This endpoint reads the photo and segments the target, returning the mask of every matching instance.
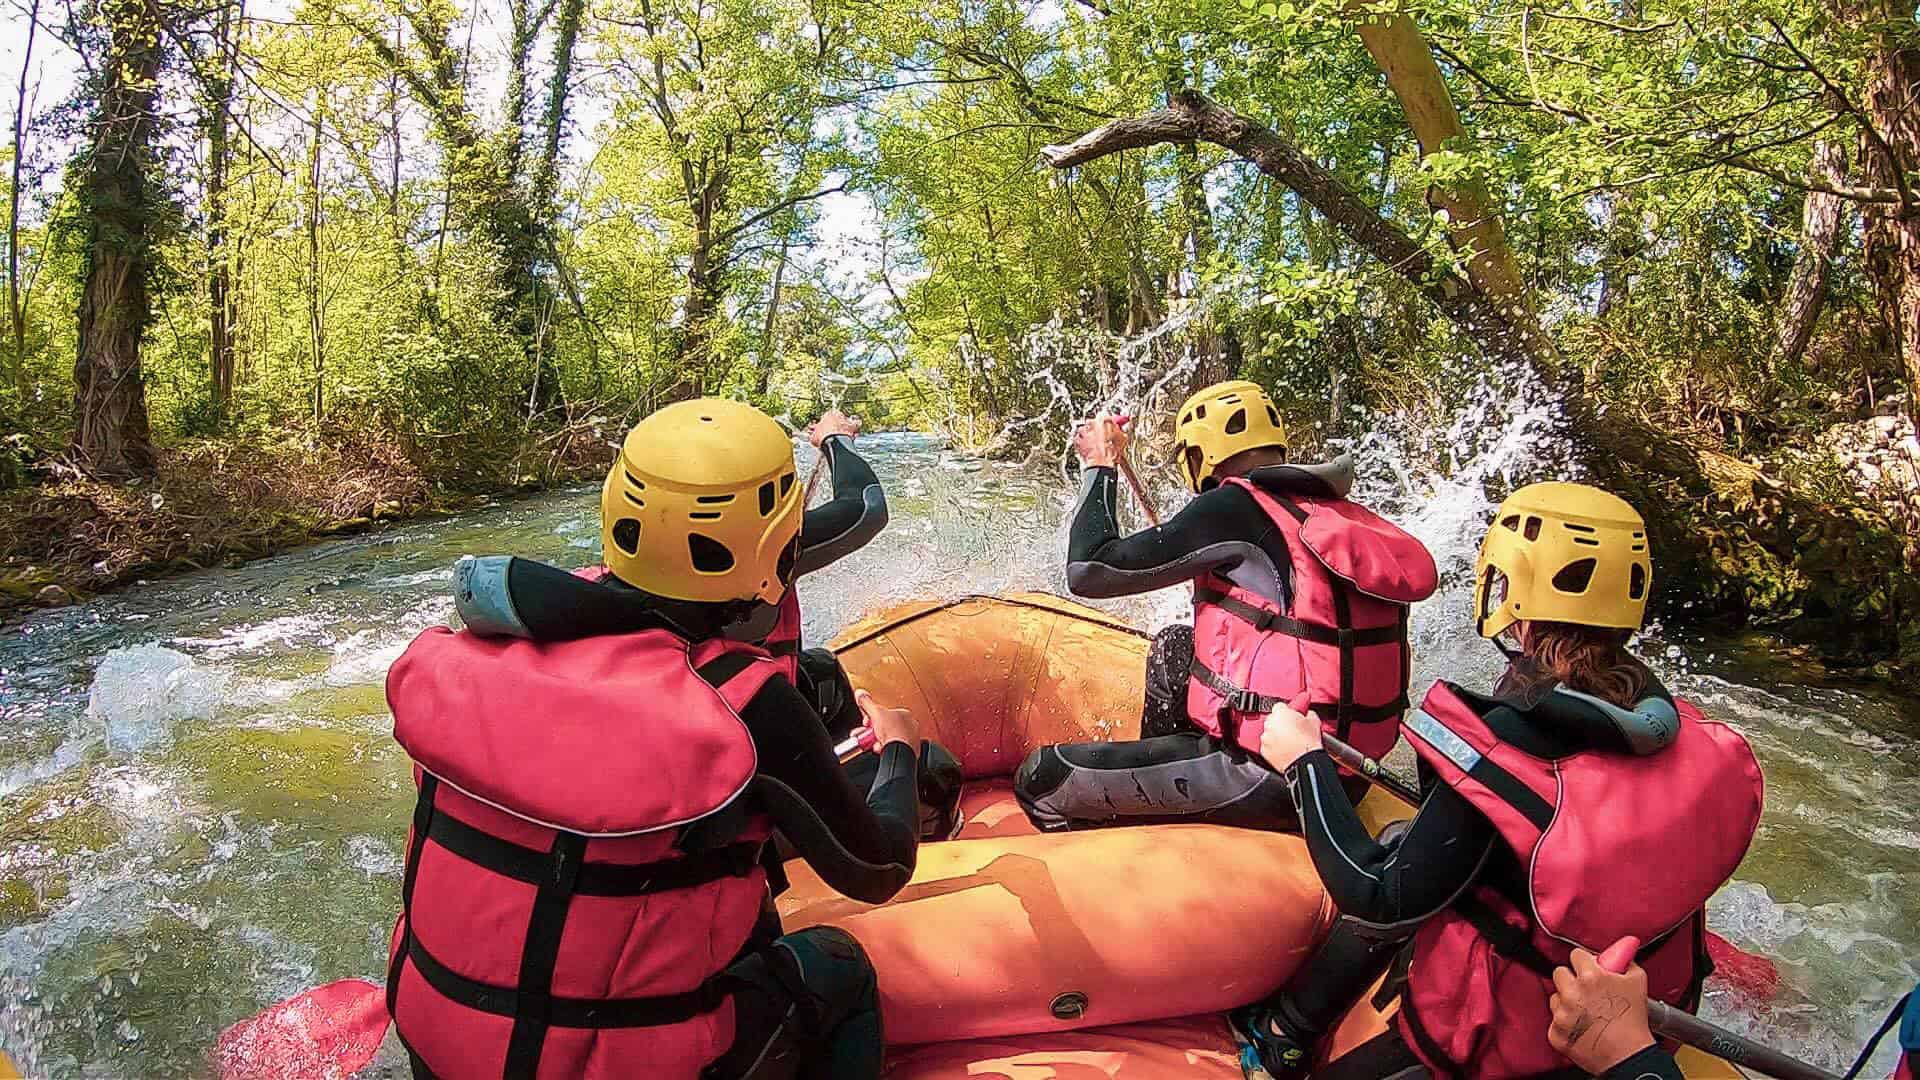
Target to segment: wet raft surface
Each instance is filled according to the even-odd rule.
[[[1157,825],[1039,836],[1014,801],[1005,778],[1032,748],[1049,742],[1136,738],[1146,641],[1142,634],[1098,611],[1047,595],[904,604],[859,622],[833,641],[854,683],[923,717],[923,734],[953,748],[968,776],[967,823],[955,841],[922,845],[915,880],[892,901],[878,908],[836,895],[800,862],[788,864],[794,887],[778,903],[788,930],[828,922],[861,940],[878,970],[893,1077],[917,1080],[969,1076],[1239,1077],[1238,1053],[1219,1012],[1266,996],[1307,959],[1335,916],[1297,837],[1203,825]],[[1363,1004],[1335,1036],[1331,1050],[1351,1047],[1383,1029],[1385,1020]],[[1362,812],[1375,827],[1406,812],[1390,799],[1370,794]],[[1726,1067],[1703,1056],[1690,1062],[1692,1076],[1729,1076]]]
[[[405,760],[392,743],[381,683],[388,663],[420,629],[451,618],[452,565],[460,555],[511,552],[569,567],[595,561],[598,544],[592,489],[530,497],[445,520],[414,522],[248,564],[158,581],[71,608],[42,612],[0,632],[0,1045],[30,1076],[183,1077],[206,1075],[205,1055],[222,1028],[307,987],[342,977],[379,977],[400,885],[400,848],[412,799]],[[1711,924],[1736,944],[1780,961],[1781,992],[1764,1006],[1710,983],[1707,1013],[1842,1070],[1893,999],[1920,979],[1920,729],[1902,701],[1872,690],[1785,686],[1775,657],[1655,632],[1642,645],[1664,680],[1752,738],[1767,773],[1770,794],[1762,836],[1736,878],[1710,905]],[[1062,559],[1072,488],[1057,472],[970,459],[920,435],[868,435],[859,442],[886,485],[893,522],[875,544],[801,582],[808,643],[820,643],[870,612],[922,598],[1064,588]],[[1465,624],[1472,557],[1488,516],[1485,477],[1531,454],[1530,443],[1458,463],[1456,477],[1436,477],[1387,434],[1360,447],[1365,501],[1422,538],[1441,562],[1444,593],[1414,611],[1415,694],[1438,676],[1486,686],[1499,659]],[[1094,605],[1146,629],[1188,617],[1184,589]],[[1101,674],[1135,681],[1133,664]],[[1886,1051],[1867,1073],[1888,1072]],[[1023,822],[1012,807],[999,828]]]

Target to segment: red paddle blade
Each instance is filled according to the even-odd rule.
[[[1715,967],[1715,977],[1749,999],[1761,1002],[1772,1000],[1779,988],[1780,978],[1778,970],[1771,960],[1739,949],[1717,934],[1709,932],[1706,936],[1707,952]]]
[[[389,1024],[382,987],[363,979],[349,978],[312,989],[233,1026],[221,1033],[214,1051],[219,1080],[345,1080],[372,1061]]]

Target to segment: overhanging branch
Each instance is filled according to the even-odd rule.
[[[1065,170],[1121,151],[1171,143],[1208,142],[1231,151],[1294,192],[1363,249],[1411,283],[1492,355],[1527,361],[1545,378],[1551,376],[1550,349],[1542,342],[1528,340],[1520,321],[1511,318],[1453,268],[1436,262],[1431,253],[1292,142],[1255,121],[1188,89],[1171,94],[1166,107],[1144,115],[1113,120],[1069,143],[1044,147],[1039,156],[1052,168]]]

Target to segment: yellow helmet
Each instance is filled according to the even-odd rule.
[[[772,604],[784,594],[803,511],[803,486],[797,482],[791,439],[775,420],[751,406],[723,399],[702,398],[666,406],[646,417],[628,433],[602,488],[601,507],[604,560],[612,573],[627,584],[663,598],[707,602],[757,599]]]
[[[1180,408],[1175,431],[1176,439],[1173,454],[1191,491],[1202,492],[1221,463],[1243,451],[1263,447],[1287,448],[1289,442],[1277,408],[1262,387],[1250,381],[1229,381],[1212,385],[1193,394]]]
[[[1637,629],[1643,624],[1651,580],[1651,563],[1643,518],[1628,502],[1598,488],[1577,483],[1547,482],[1523,486],[1502,503],[1481,548],[1475,567],[1475,618],[1479,635],[1492,639],[1520,620],[1545,620],[1601,628]]]

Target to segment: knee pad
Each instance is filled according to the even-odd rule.
[[[815,1035],[823,1035],[851,1015],[878,1008],[877,975],[864,949],[856,939],[840,928],[821,926],[789,934],[776,941],[771,952],[794,981],[790,988],[810,1013],[810,1026]]]
[[[956,757],[939,743],[929,740],[922,743],[918,775],[918,795],[921,811],[921,839],[950,839],[960,824],[958,805],[963,786],[962,766]]]
[[[1014,787],[1016,794],[1024,800],[1039,799],[1056,791],[1073,771],[1073,767],[1062,757],[1057,746],[1048,745],[1037,748],[1024,759],[1014,775]]]
[[[815,648],[801,651],[796,659],[802,682],[810,684],[802,689],[826,722],[829,732],[836,737],[842,737],[860,725],[861,719],[854,697],[854,691],[844,669],[832,652],[825,649]]]

